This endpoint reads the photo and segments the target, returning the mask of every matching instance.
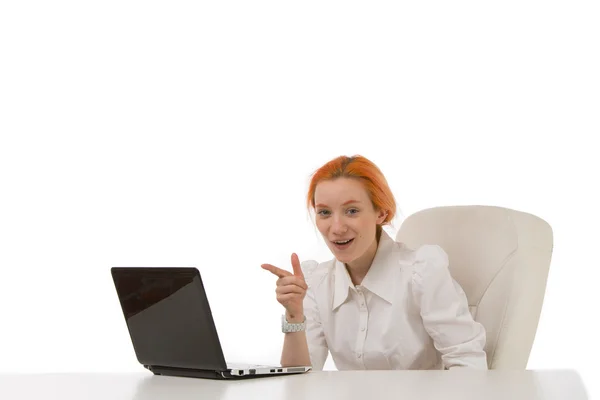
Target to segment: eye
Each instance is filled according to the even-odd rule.
[[[317,214],[321,216],[325,216],[329,215],[330,212],[328,210],[322,209],[317,211]]]
[[[351,215],[353,215],[359,212],[359,210],[355,208],[350,208],[352,209],[348,209],[347,212],[348,213]]]

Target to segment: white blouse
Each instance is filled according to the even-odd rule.
[[[322,370],[329,351],[338,370],[439,369],[457,367],[487,368],[486,354],[483,350],[486,338],[483,326],[472,319],[464,292],[449,274],[447,254],[437,245],[424,245],[414,251],[395,241],[383,230],[376,255],[371,266],[361,285],[354,286],[343,263],[334,259],[320,264],[312,260],[303,262],[302,267],[308,287],[304,302],[307,338],[311,362],[314,370]]]

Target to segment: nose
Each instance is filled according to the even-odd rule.
[[[333,216],[331,230],[332,228],[332,233],[337,234],[343,234],[347,232],[347,226],[343,218],[344,217],[337,216]]]

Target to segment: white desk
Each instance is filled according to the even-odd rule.
[[[185,400],[251,399],[306,400],[358,399],[363,400],[393,399],[494,400],[553,400],[558,399],[579,400],[588,399],[584,386],[578,374],[570,370],[548,371],[480,371],[454,370],[450,371],[380,371],[310,372],[303,375],[272,377],[239,381],[222,381],[154,376],[149,373],[127,374],[0,374],[0,399],[12,400],[31,399],[47,400],[51,399],[72,400],[156,400],[160,399]]]

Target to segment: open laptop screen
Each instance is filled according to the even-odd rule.
[[[115,267],[111,269],[115,286],[138,361],[144,365],[213,370],[226,370],[226,365],[200,275],[196,268],[155,268],[133,267]]]

